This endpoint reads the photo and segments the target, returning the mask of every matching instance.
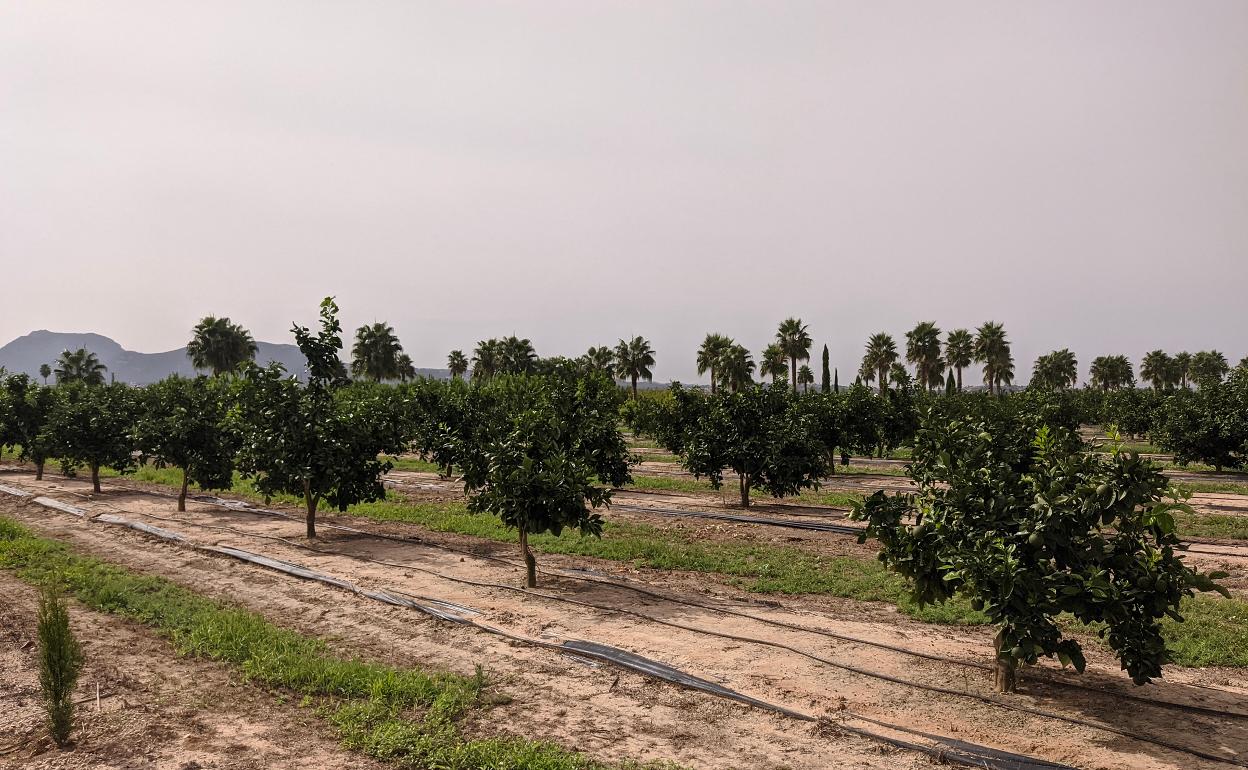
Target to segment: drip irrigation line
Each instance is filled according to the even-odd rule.
[[[778,642],[744,637],[677,624],[637,612],[499,584],[459,578],[411,564],[372,559],[330,549],[320,549],[277,536],[247,532],[229,527],[195,523],[122,508],[99,500],[93,501],[124,512],[257,538],[274,540],[293,547],[326,554],[334,554],[388,566],[419,571],[445,580],[479,587],[505,590],[608,612],[632,615],[656,623],[692,632],[724,637],[736,641],[777,647],[826,665],[860,675],[955,696],[969,697],[1009,709],[1098,728],[1181,751],[1190,750],[1106,726],[1083,722],[1058,714],[1002,702],[987,696],[912,682],[825,659]],[[612,580],[541,569],[542,574],[625,589],[658,600],[751,620],[764,624],[877,648],[932,661],[991,671],[987,664],[957,659],[763,617],[737,610],[672,597]],[[1192,704],[1184,704],[1034,675],[1032,681],[1130,700],[1154,707],[1167,708],[1219,717],[1248,718],[1248,714]],[[518,564],[509,560],[412,538],[372,532],[348,526],[323,523],[323,527],[365,536],[453,552],[518,568]],[[199,495],[192,499],[236,512],[300,521],[299,517],[281,511],[261,508],[208,495]],[[168,493],[115,485],[119,488],[156,496],[171,497]]]

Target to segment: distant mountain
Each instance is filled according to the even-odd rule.
[[[40,330],[18,338],[0,348],[0,366],[11,373],[25,373],[35,378],[39,378],[39,366],[46,363],[55,368],[55,362],[63,351],[84,348],[95,354],[108,369],[107,373],[120,382],[139,385],[155,382],[174,374],[193,376],[197,373],[192,366],[185,347],[161,353],[145,353],[127,350],[111,338],[91,333],[62,333]],[[259,342],[255,361],[263,366],[275,361],[283,366],[287,372],[304,377],[306,362],[296,345]],[[418,375],[441,379],[450,378],[446,369],[417,369]]]

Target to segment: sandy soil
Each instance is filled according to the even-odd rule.
[[[310,711],[279,702],[275,696],[242,682],[224,666],[176,657],[167,643],[136,624],[70,604],[71,623],[85,653],[85,666],[79,682],[77,727],[70,750],[59,751],[46,735],[39,697],[36,621],[37,592],[9,574],[0,571],[0,748],[0,768],[145,768],[179,770],[209,770],[213,768],[379,768],[383,766],[340,750],[329,731]],[[100,709],[96,711],[95,686],[101,691]]]
[[[457,546],[488,555],[512,555],[497,545],[390,524],[383,529],[419,537],[423,543],[399,543],[325,529],[313,552],[304,548],[299,523],[191,503],[187,514],[176,513],[170,500],[113,488],[88,500],[82,482],[57,478],[36,485],[30,475],[5,473],[0,481],[75,501],[92,513],[116,512],[179,532],[197,543],[231,545],[300,563],[369,587],[393,589],[473,607],[481,620],[522,635],[550,640],[591,639],[643,654],[754,696],[805,712],[838,719],[844,711],[1082,767],[1111,768],[1216,767],[1221,765],[1102,729],[1019,712],[960,696],[934,693],[844,670],[846,664],[911,682],[992,697],[986,672],[955,663],[933,661],[660,599],[646,599],[618,588],[547,576],[544,593],[598,606],[579,606],[512,589],[521,579],[516,567],[444,549]],[[3,508],[35,528],[105,558],[172,578],[256,609],[284,623],[338,639],[345,648],[401,662],[407,660],[465,670],[483,662],[513,698],[529,692],[527,707],[505,706],[490,721],[528,735],[552,735],[604,758],[672,759],[700,767],[922,767],[928,761],[911,754],[882,755],[873,744],[673,687],[618,670],[579,663],[552,652],[518,645],[346,594],[25,503],[2,502]],[[1114,691],[1229,709],[1243,709],[1248,682],[1240,671],[1171,669],[1164,683],[1141,690],[1130,686],[1105,651],[1089,645],[1090,671],[1080,681],[1112,692],[1094,693],[1026,679],[1025,691],[1008,702],[1232,756],[1248,751],[1248,720],[1189,714],[1123,699]],[[746,611],[758,617],[982,664],[991,656],[987,630],[932,626],[909,621],[887,607],[824,599],[759,602],[701,575],[643,572],[595,560],[543,557],[544,567],[596,569],[664,594]],[[342,523],[380,531],[372,523],[343,518]],[[745,635],[757,641],[729,640],[715,634]]]

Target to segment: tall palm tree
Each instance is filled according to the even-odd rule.
[[[816,381],[812,370],[808,365],[804,364],[799,369],[797,375],[797,381],[802,387],[802,394],[808,393],[810,385]]]
[[[731,392],[736,393],[742,388],[752,384],[755,365],[750,352],[743,345],[733,344],[719,357],[719,375],[721,382],[727,386]]]
[[[1192,358],[1191,369],[1192,379],[1201,387],[1221,382],[1229,371],[1229,365],[1225,355],[1216,350],[1197,352]]]
[[[955,329],[948,334],[945,350],[945,364],[956,372],[957,384],[957,390],[962,391],[962,371],[973,363],[974,351],[974,338],[968,329]]]
[[[614,353],[609,346],[591,346],[580,359],[586,370],[593,372],[600,372],[605,374],[609,377],[614,377]]]
[[[351,375],[377,382],[388,380],[404,379],[406,374],[401,358],[405,358],[402,347],[392,327],[383,322],[377,322],[371,325],[362,326],[357,329],[352,350]],[[412,369],[410,358],[407,358],[406,365],[408,369]]]
[[[1180,385],[1185,389],[1189,387],[1189,381],[1193,356],[1189,352],[1183,351],[1174,356],[1173,361]]]
[[[787,377],[788,369],[786,357],[783,347],[778,343],[772,343],[766,347],[762,353],[759,369],[760,377],[770,376],[774,385],[780,377]]]
[[[700,376],[710,371],[710,387],[712,395],[716,392],[718,380],[717,371],[720,367],[721,360],[725,355],[735,344],[733,340],[721,334],[715,333],[708,333],[698,351],[696,362],[697,371]]]
[[[859,373],[860,378],[867,382],[879,379],[879,392],[883,393],[887,387],[890,367],[898,360],[898,353],[896,344],[892,336],[884,332],[873,334],[869,339]]]
[[[512,374],[525,374],[534,372],[538,356],[530,340],[526,338],[522,339],[513,336],[505,337],[501,342],[503,367],[506,372]]]
[[[489,379],[504,371],[504,361],[501,341],[495,338],[490,339],[479,342],[473,354],[472,361],[472,375],[474,379]]]
[[[52,373],[52,369],[50,365],[46,363],[42,363],[39,368],[39,373],[43,380],[43,383],[46,387],[48,378]]]
[[[105,381],[104,375],[107,370],[106,366],[101,363],[96,355],[83,348],[72,352],[68,350],[63,351],[57,361],[53,371],[58,384],[74,382],[81,382],[89,386],[102,385]]]
[[[918,323],[915,328],[906,334],[907,341],[906,360],[915,365],[917,378],[921,387],[930,390],[935,383],[939,382],[944,369],[944,362],[941,355],[940,330],[934,322],[927,321]]]
[[[977,329],[974,347],[975,360],[983,365],[983,380],[992,394],[996,394],[999,385],[1012,381],[1013,371],[1013,360],[1008,340],[1002,324],[988,320]],[[1009,379],[1004,378],[1008,369]]]
[[[809,351],[812,344],[812,340],[805,325],[798,318],[788,318],[780,324],[776,337],[777,342],[783,350],[790,363],[793,392],[797,393],[797,368],[799,360],[809,360]]]
[[[202,319],[192,330],[192,338],[187,347],[187,354],[196,369],[209,369],[214,377],[234,371],[243,363],[254,359],[258,349],[256,343],[248,330],[225,317],[219,318],[209,316]]]
[[[649,382],[653,377],[651,369],[655,364],[655,358],[654,351],[649,342],[639,335],[628,341],[621,339],[615,349],[615,358],[616,376],[631,382],[632,399],[637,400],[637,385],[638,379],[643,379]]]
[[[460,379],[467,371],[469,366],[469,362],[462,350],[452,350],[448,356],[447,363],[452,379]]]
[[[1173,361],[1170,356],[1163,351],[1159,349],[1146,353],[1141,362],[1140,373],[1140,378],[1150,383],[1155,390],[1161,390],[1169,385],[1174,370]]]

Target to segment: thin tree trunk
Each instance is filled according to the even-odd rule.
[[[180,493],[178,499],[178,505],[177,510],[184,513],[186,509],[185,504],[187,494],[189,480],[186,469],[184,467],[182,475],[182,483]]]
[[[749,490],[750,486],[748,482],[748,474],[743,473],[739,475],[740,494],[742,507],[747,509],[749,506]]]
[[[886,389],[887,375],[887,369],[883,367],[879,367],[878,374],[879,392],[882,396]]]
[[[958,366],[960,367],[956,367],[957,377],[957,386],[958,392],[962,392],[963,388],[962,377],[962,367]]]
[[[527,530],[523,526],[519,528],[519,534],[520,544],[526,568],[526,586],[529,588],[537,588],[536,565],[536,560],[529,548]]]
[[[797,360],[795,356],[790,356],[791,366],[791,371],[792,375],[791,380],[794,395],[798,392],[797,387]]]
[[[714,367],[710,367],[710,392],[713,396],[717,392],[715,371]]]
[[[94,493],[99,493],[101,492],[99,472],[99,466],[98,462],[92,462],[90,465],[93,488]]]
[[[638,384],[637,386],[638,379],[636,375],[633,375],[631,379],[632,393],[632,397],[635,402],[638,397]]]
[[[994,670],[994,683],[997,691],[1001,693],[1012,693],[1016,691],[1017,680],[1016,661],[1012,658],[1002,655],[1002,649],[1004,634],[1004,629],[999,629],[994,638],[994,648],[996,652],[996,658]]]
[[[318,498],[311,493],[309,481],[305,479],[303,483],[306,511],[306,534],[307,538],[312,539],[316,538],[315,520]]]
[[[46,460],[37,460],[36,463],[36,481],[42,481],[43,477],[45,464]]]

